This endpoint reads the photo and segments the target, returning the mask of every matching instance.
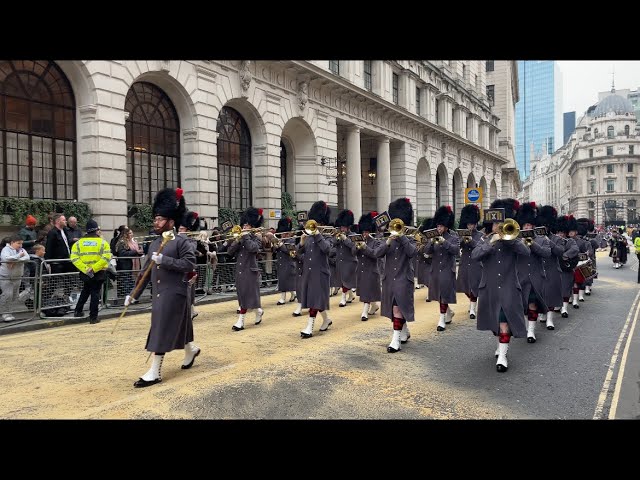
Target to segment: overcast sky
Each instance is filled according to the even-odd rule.
[[[563,77],[563,112],[576,111],[576,120],[586,111],[588,107],[596,103],[598,99],[598,92],[611,90],[612,80],[612,71],[615,71],[615,89],[626,89],[637,90],[640,86],[640,61],[557,61]]]

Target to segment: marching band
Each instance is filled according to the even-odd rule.
[[[326,332],[333,323],[329,316],[331,288],[340,288],[342,296],[338,306],[345,307],[357,297],[362,304],[361,321],[366,321],[377,312],[392,322],[392,338],[386,349],[390,353],[398,353],[411,337],[408,324],[415,321],[414,302],[415,283],[428,287],[427,301],[438,301],[440,314],[436,332],[444,332],[452,322],[453,312],[449,306],[457,302],[457,293],[464,293],[469,300],[469,318],[476,321],[477,330],[490,330],[497,338],[496,371],[508,371],[507,355],[511,338],[527,338],[528,343],[536,343],[536,326],[539,320],[550,332],[555,329],[555,314],[567,319],[569,300],[576,310],[592,291],[593,279],[597,277],[595,253],[607,239],[593,232],[596,225],[587,218],[559,217],[552,205],[538,207],[532,202],[521,205],[514,199],[498,199],[482,212],[475,204],[462,207],[456,231],[455,214],[450,206],[440,206],[432,218],[425,218],[417,229],[413,227],[414,211],[409,198],[399,198],[389,204],[386,213],[371,212],[363,214],[356,225],[351,210],[341,210],[331,226],[329,206],[323,201],[316,201],[308,212],[299,212],[296,224],[289,218],[280,218],[275,235],[264,230],[262,210],[250,207],[243,212],[239,223],[221,241],[221,248],[236,256],[235,277],[239,307],[237,322],[231,327],[234,332],[243,331],[246,311],[256,310],[255,325],[261,324],[264,314],[259,287],[261,278],[256,256],[260,250],[272,252],[276,259],[280,297],[276,305],[281,305],[297,301],[294,317],[303,316],[302,309],[308,309],[307,324],[300,332],[301,339],[313,338],[316,315],[320,314],[323,321],[318,331]],[[166,324],[159,298],[153,298],[153,311],[164,323],[154,320],[146,348],[155,355],[153,367],[136,383],[137,387],[151,385],[161,380],[160,369],[164,352],[185,347],[184,368],[189,368],[201,350],[193,344],[193,329],[188,312],[193,299],[190,291],[189,299],[179,312],[185,323],[179,330],[180,338]],[[181,232],[196,231],[193,220],[172,204],[172,211],[159,206],[153,210],[161,221],[168,217]],[[610,240],[612,260],[616,269],[626,261],[626,240],[615,232]],[[178,255],[186,259],[175,274],[182,275],[192,268],[193,259],[187,251],[194,241],[175,243],[184,251]],[[171,259],[175,247],[164,252],[169,271],[177,261]],[[154,268],[153,282],[162,280]]]

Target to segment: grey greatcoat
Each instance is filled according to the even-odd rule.
[[[545,304],[550,308],[561,307],[563,302],[561,274],[562,272],[559,265],[559,259],[561,259],[564,252],[564,248],[561,237],[551,234],[549,237],[550,246],[552,255],[548,258],[544,258],[545,271],[547,276],[547,280],[545,284],[544,290]]]
[[[538,311],[545,314],[548,310],[545,293],[546,283],[547,277],[543,261],[551,256],[551,246],[549,241],[546,236],[536,236],[530,248],[531,255],[527,257],[522,256],[518,256],[517,264],[518,276],[522,290],[523,310],[525,314],[528,311],[529,297],[532,291],[536,294],[537,298]]]
[[[340,286],[351,289],[356,287],[356,271],[358,263],[356,256],[356,245],[347,237],[344,241],[334,237],[333,242],[336,252],[336,267],[337,275],[340,280],[341,284]]]
[[[332,248],[329,240],[320,234],[305,237],[304,245],[298,245],[298,251],[303,259],[301,290],[299,296],[299,301],[302,305],[302,308],[311,308],[319,310],[329,310],[330,306],[329,301],[329,286],[330,274],[328,260],[328,256]]]
[[[151,259],[151,253],[158,251],[163,237],[156,238],[151,244],[142,272],[144,272],[151,261],[152,304],[151,323],[145,349],[150,352],[164,353],[183,348],[186,343],[193,341],[193,325],[191,317],[191,298],[188,286],[188,274],[195,269],[196,263],[194,243],[184,236],[176,235],[175,239],[167,243],[162,251],[162,261],[160,265],[156,265]],[[143,292],[143,287],[138,291]]]
[[[599,249],[599,244],[597,240],[593,238],[588,239],[588,240],[591,246],[591,252],[590,257],[592,261],[594,270],[595,269],[597,269],[596,258],[596,254],[598,247]],[[589,286],[593,285],[593,277],[586,282],[586,285],[590,285]]]
[[[303,257],[298,250],[297,244],[296,246],[295,269],[296,277],[295,275],[296,298],[299,303],[300,301],[302,286],[303,258]]]
[[[296,258],[291,258],[287,245],[295,245],[295,238],[287,238],[283,240],[283,244],[279,247],[273,247],[276,254],[277,265],[278,287],[278,292],[290,292],[296,290],[297,264]]]
[[[418,244],[417,247],[417,252],[415,264],[417,282],[428,287],[430,283],[431,270],[432,266],[432,255],[425,252],[426,244]]]
[[[391,246],[387,245],[387,239],[382,240],[376,248],[375,253],[377,257],[385,257],[385,268],[382,274],[382,296],[381,307],[382,315],[393,320],[393,304],[396,303],[402,313],[404,319],[408,322],[414,322],[414,268],[413,259],[417,253],[415,242],[404,236],[392,241]]]
[[[231,243],[228,247],[227,252],[236,255],[235,284],[237,290],[239,307],[243,309],[252,309],[261,308],[260,286],[261,278],[261,272],[257,262],[257,254],[263,242],[256,236],[252,232],[241,236],[239,240]]]
[[[328,257],[330,273],[330,288],[338,287],[342,287],[342,283],[337,269],[337,265],[336,250],[334,246],[334,237],[325,237],[327,241],[331,246],[331,249]]]
[[[561,270],[562,297],[571,297],[573,290],[574,278],[574,274],[573,270],[566,272]],[[564,246],[564,250],[563,257],[570,259],[575,258],[579,252],[579,248],[576,242],[573,238],[567,238]],[[562,261],[562,257],[558,260]]]
[[[495,335],[499,334],[500,312],[503,312],[513,337],[525,337],[527,331],[522,310],[522,290],[518,278],[516,266],[518,256],[530,256],[530,250],[519,240],[508,242],[500,240],[491,245],[489,237],[474,249],[471,256],[472,260],[481,261],[483,265],[482,276],[478,292],[477,330],[491,330]]]
[[[381,301],[381,292],[380,275],[378,269],[378,260],[376,256],[375,251],[381,241],[369,237],[365,238],[366,248],[358,250],[356,252],[358,263],[356,274],[357,292],[361,302],[368,303]]]
[[[456,266],[456,257],[459,253],[460,249],[460,237],[447,231],[442,236],[445,240],[443,244],[434,245],[432,241],[427,244],[425,252],[433,255],[432,262],[432,266],[429,289],[429,300],[436,301],[445,304],[454,304],[457,302],[456,297],[456,280],[455,276]]]
[[[579,253],[585,253],[591,258],[593,251],[590,241],[587,239],[583,239],[582,237],[576,236],[574,238],[577,244],[579,249]],[[584,288],[585,285],[589,285],[593,284],[588,281],[581,285]]]
[[[467,243],[463,241],[460,242],[462,252],[458,269],[458,276],[456,282],[456,291],[461,293],[470,294],[477,298],[478,294],[478,288],[482,275],[482,263],[480,262],[471,260],[471,253],[476,246],[483,241],[483,235],[475,229],[471,237],[471,241]]]

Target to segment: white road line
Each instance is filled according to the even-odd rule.
[[[640,290],[634,300],[626,321],[620,335],[612,356],[607,374],[602,388],[599,397],[594,414],[593,419],[597,420],[602,418],[603,409],[610,386],[611,381],[616,364],[621,345],[626,333],[634,311],[638,307],[637,303],[640,296]]]
[[[616,385],[609,413],[609,419],[615,419],[620,393],[622,386],[622,382],[627,359],[633,335],[640,311],[640,305],[638,305],[632,325],[628,335],[622,358],[618,375],[616,381]]]

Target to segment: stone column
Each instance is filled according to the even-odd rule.
[[[390,139],[387,137],[381,137],[378,142],[377,165],[377,175],[376,179],[377,185],[377,211],[381,213],[387,210],[388,206],[391,201],[391,177],[390,154]]]
[[[361,215],[362,209],[361,176],[361,160],[360,137],[360,128],[355,126],[348,129],[347,140],[347,201],[346,208],[353,212],[354,218],[358,219]]]

